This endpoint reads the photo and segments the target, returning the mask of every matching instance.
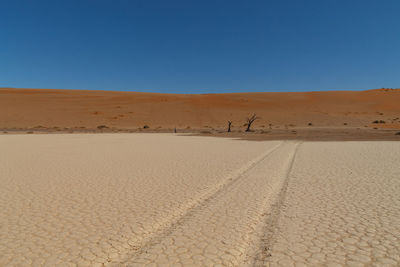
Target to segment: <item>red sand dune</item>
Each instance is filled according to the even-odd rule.
[[[201,94],[197,95],[102,91],[72,90],[0,88],[0,128],[27,128],[40,126],[47,127],[79,127],[94,128],[101,125],[118,128],[136,128],[148,125],[153,129],[158,127],[165,128],[204,128],[208,127],[219,128],[225,128],[227,120],[232,120],[234,127],[242,127],[248,115],[255,113],[262,118],[253,123],[255,127],[266,127],[270,124],[277,126],[289,125],[300,127],[306,126],[310,122],[315,126],[343,126],[345,122],[349,126],[374,126],[371,121],[378,120],[384,120],[386,124],[379,124],[379,127],[400,128],[400,109],[400,89],[382,89],[362,91],[343,91],[264,93]]]

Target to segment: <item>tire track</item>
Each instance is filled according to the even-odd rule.
[[[261,232],[262,236],[257,247],[258,247],[258,251],[256,250],[252,257],[252,266],[265,266],[268,264],[268,260],[271,256],[272,247],[275,242],[276,238],[276,233],[278,229],[278,223],[281,212],[282,207],[286,197],[287,188],[290,181],[290,176],[296,157],[298,151],[302,143],[297,143],[295,149],[293,153],[284,178],[283,184],[279,192],[275,198],[274,203],[270,207],[269,211],[265,213],[266,218],[262,226]]]
[[[285,141],[284,145],[279,145],[269,151],[266,155],[246,169],[242,174],[232,181],[226,184],[209,197],[203,200],[196,206],[189,210],[167,229],[151,238],[148,242],[134,253],[127,256],[126,260],[119,264],[125,266],[140,265],[150,263],[180,264],[187,265],[213,265],[217,264],[236,265],[242,263],[248,249],[251,244],[262,219],[262,214],[265,210],[266,203],[271,201],[275,191],[279,191],[283,181],[282,177],[286,177],[288,168],[292,161],[289,155],[293,152],[293,143]],[[274,157],[269,157],[272,153]],[[269,173],[268,178],[265,173]]]
[[[262,161],[270,156],[275,151],[279,149],[285,142],[281,142],[264,153],[246,164],[234,173],[230,175],[230,177],[215,185],[200,196],[186,203],[182,207],[178,207],[176,212],[160,221],[156,221],[160,226],[157,231],[141,240],[138,240],[136,244],[131,245],[133,253],[116,262],[111,262],[111,265],[115,266],[119,266],[131,258],[142,253],[147,248],[154,244],[163,237],[169,235],[177,226],[181,224],[184,219],[194,213],[196,209],[211,201],[241,179],[246,173],[250,171]]]
[[[400,177],[399,172],[400,144],[393,142],[310,142],[302,146],[295,162],[286,195],[278,221],[277,231],[273,239],[271,256],[267,261],[268,265],[276,267],[300,266],[400,266]]]

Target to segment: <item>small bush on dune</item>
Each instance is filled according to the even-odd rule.
[[[109,128],[108,126],[104,125],[100,125],[96,127],[100,130],[104,129]]]
[[[396,132],[398,133],[395,133],[395,135],[400,135],[400,132]]]
[[[151,128],[147,125],[144,125],[143,128],[146,129]]]

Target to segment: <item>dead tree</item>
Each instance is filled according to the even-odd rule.
[[[259,119],[260,118],[255,115],[257,114],[253,114],[252,116],[247,118],[247,122],[246,125],[247,127],[246,132],[252,131],[250,129],[250,128],[252,124],[255,120]]]
[[[231,132],[231,129],[232,121],[228,121],[228,128],[227,132]]]

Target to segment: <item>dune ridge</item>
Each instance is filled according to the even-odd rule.
[[[265,129],[277,127],[304,127],[310,123],[315,126],[328,127],[350,126],[355,127],[374,127],[400,129],[400,89],[382,89],[362,91],[285,92],[206,94],[169,94],[105,91],[0,88],[0,129],[19,128],[70,128],[93,129],[101,125],[118,129],[132,129],[143,128],[146,124],[151,129],[172,129],[176,127],[180,129],[203,128],[225,128],[228,120],[233,120],[233,130],[244,129],[245,118],[255,112],[261,118],[254,123],[254,127]],[[372,124],[377,120],[385,123]]]

